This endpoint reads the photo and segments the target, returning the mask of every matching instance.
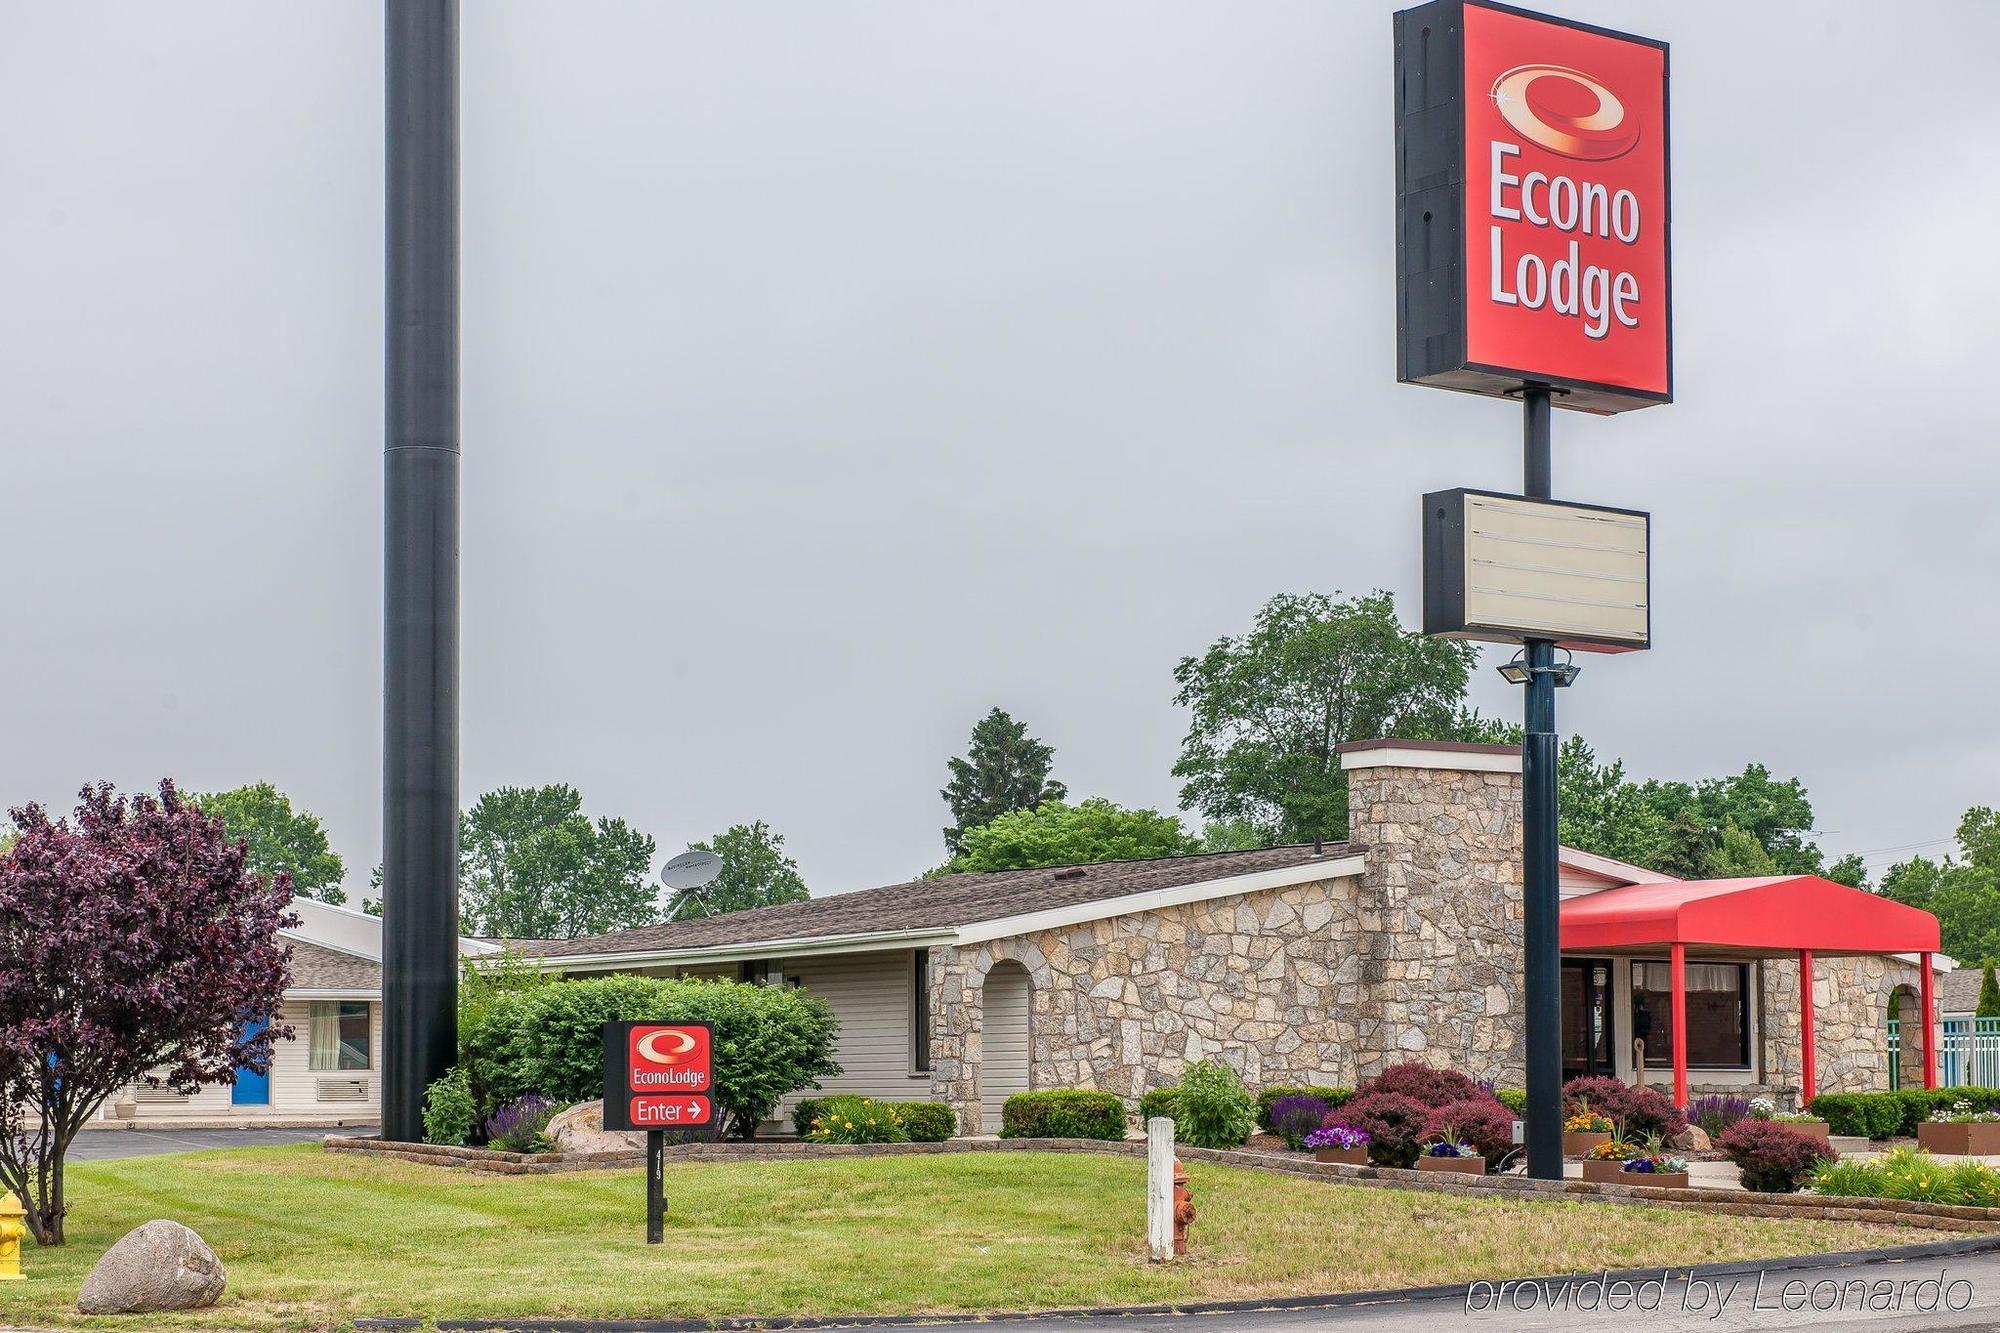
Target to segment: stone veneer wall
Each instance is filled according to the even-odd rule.
[[[1816,1074],[1820,1092],[1880,1091],[1890,1088],[1887,1040],[1888,1003],[1893,990],[1906,985],[1912,998],[1907,1007],[1914,1013],[1922,977],[1918,965],[1890,956],[1816,958],[1814,969]],[[1761,964],[1763,992],[1763,1082],[1775,1095],[1796,1100],[1802,1079],[1799,970],[1797,960],[1767,960]]]
[[[1362,970],[1365,993],[1359,1028],[1358,1073],[1365,1077],[1402,1060],[1419,1059],[1518,1088],[1524,1082],[1525,1030],[1522,987],[1524,911],[1521,774],[1386,766],[1353,768],[1349,773],[1350,838],[1369,847],[1359,898],[1361,929],[1369,948]]]
[[[1354,876],[1219,898],[962,947],[940,946],[931,949],[932,1092],[958,1109],[963,1126],[979,1124],[982,990],[988,970],[1004,959],[1021,963],[1033,983],[1030,1019],[1032,1082],[1037,1087],[1102,1089],[1134,1100],[1147,1090],[1176,1083],[1186,1062],[1213,1056],[1232,1066],[1252,1087],[1286,1082],[1352,1084],[1356,1077],[1362,965]]]

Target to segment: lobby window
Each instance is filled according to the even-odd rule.
[[[913,953],[911,1002],[912,1046],[912,1070],[916,1073],[928,1073],[931,1068],[931,1030],[929,999],[929,950],[917,949]]]
[[[309,1069],[316,1072],[363,1071],[371,1069],[371,1035],[370,1004],[365,1001],[312,1001],[309,1013]]]
[[[1689,963],[1685,965],[1687,1062],[1690,1067],[1718,1069],[1749,1069],[1749,988],[1746,963]],[[1632,963],[1632,1036],[1645,1042],[1646,1066],[1665,1069],[1673,1064],[1671,966],[1662,960]]]

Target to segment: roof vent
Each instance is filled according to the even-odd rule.
[[[1052,874],[1052,880],[1068,880],[1082,878],[1086,872],[1086,868],[1078,866],[1059,869]]]

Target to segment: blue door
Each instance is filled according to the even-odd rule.
[[[260,1074],[240,1067],[236,1072],[231,1094],[231,1104],[237,1106],[267,1106],[270,1102],[269,1073]],[[268,1026],[268,1020],[259,1019],[244,1025],[244,1036],[250,1037],[265,1030]]]

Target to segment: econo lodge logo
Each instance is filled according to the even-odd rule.
[[[661,1091],[702,1092],[710,1085],[708,1035],[706,1028],[664,1026],[634,1027],[628,1036],[631,1091]]]
[[[1588,160],[1603,160],[1621,156],[1635,147],[1640,133],[1636,117],[1629,115],[1623,101],[1597,80],[1580,71],[1553,65],[1526,65],[1505,71],[1494,83],[1491,95],[1506,123],[1532,143],[1569,157]]]

